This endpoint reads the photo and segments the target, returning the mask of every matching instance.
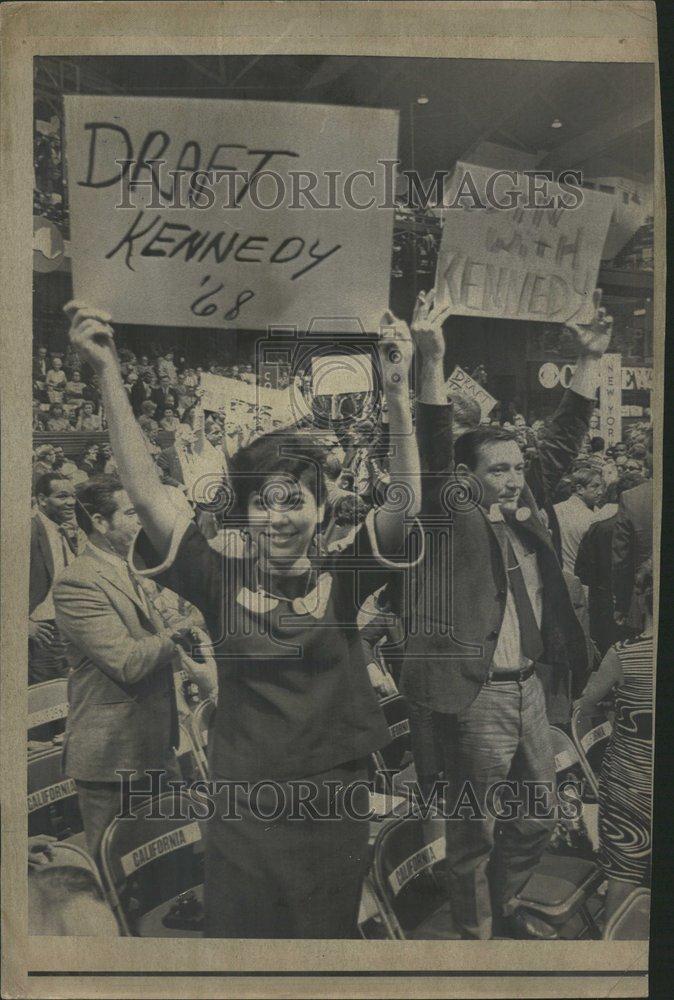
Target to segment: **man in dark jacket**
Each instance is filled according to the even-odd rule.
[[[575,563],[575,574],[588,589],[590,633],[602,657],[612,645],[631,634],[626,626],[617,624],[614,615],[614,601],[611,586],[613,537],[618,515],[617,511],[612,516],[594,523],[581,540]],[[627,473],[607,488],[607,503],[617,503],[622,493],[639,485],[643,480],[639,473]]]
[[[492,937],[492,897],[500,919],[508,916],[510,900],[528,879],[546,847],[554,822],[552,790],[556,775],[547,717],[568,710],[569,697],[581,692],[587,670],[587,648],[582,628],[576,618],[547,525],[525,480],[524,459],[515,435],[499,428],[485,427],[461,435],[452,452],[451,416],[444,389],[442,311],[422,299],[412,322],[422,365],[416,424],[421,454],[428,470],[424,483],[425,559],[416,583],[401,687],[414,707],[411,715],[418,771],[423,780],[442,770],[452,785],[448,805],[457,811],[467,793],[474,808],[470,819],[458,810],[446,825],[448,870],[454,919],[464,937]],[[610,340],[611,323],[595,296],[596,314],[590,327],[575,328],[581,350],[574,379],[553,420],[541,461],[548,491],[573,458],[588,425],[599,377],[599,361]],[[506,796],[522,803],[523,811],[496,829],[494,786],[513,780],[518,784]],[[501,930],[515,936],[555,937],[541,921],[516,915],[503,922]],[[545,792],[547,817],[532,816],[532,803],[525,798],[528,782]],[[443,760],[432,757],[440,748]]]
[[[621,497],[612,540],[612,587],[615,604],[615,620],[618,625],[628,625],[636,634],[642,630],[644,622],[644,610],[634,586],[636,575],[642,563],[653,555],[653,480],[649,479],[641,484],[624,492]],[[652,446],[648,465],[652,463]]]

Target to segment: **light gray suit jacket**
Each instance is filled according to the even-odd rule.
[[[172,662],[176,650],[158,614],[138,596],[121,561],[118,568],[99,554],[95,546],[88,544],[84,552],[61,575],[53,590],[57,625],[65,643],[69,667],[68,688],[69,709],[64,746],[64,774],[80,780],[117,782],[117,768],[142,770],[166,766],[178,741],[177,718]]]

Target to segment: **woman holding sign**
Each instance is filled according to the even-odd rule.
[[[278,431],[261,437],[235,455],[229,471],[233,490],[230,520],[243,530],[245,557],[212,550],[192,520],[177,512],[159,479],[124,390],[108,314],[73,302],[69,307],[72,342],[99,374],[115,459],[144,530],[137,542],[135,555],[147,568],[143,571],[194,603],[205,616],[218,664],[218,708],[209,738],[210,778],[227,785],[215,799],[215,813],[206,826],[205,937],[338,938],[354,936],[368,849],[367,763],[370,754],[389,742],[388,730],[368,678],[355,616],[364,599],[421,557],[419,536],[410,527],[420,506],[418,453],[412,426],[407,378],[413,351],[409,328],[387,312],[380,344],[381,368],[388,407],[390,436],[395,439],[387,504],[369,515],[348,549],[326,556],[319,546],[325,488],[320,458],[302,435]]]

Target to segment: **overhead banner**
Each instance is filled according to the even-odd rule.
[[[315,316],[334,317],[334,332],[352,328],[355,319],[368,333],[378,330],[383,310],[388,306],[393,220],[390,171],[397,156],[398,111],[295,103],[172,98],[65,96],[64,105],[74,297],[102,306],[120,323],[232,329],[264,329],[272,323],[306,330]]]
[[[456,366],[446,383],[445,387],[447,391],[457,391],[475,400],[480,406],[482,418],[486,417],[496,405],[498,401],[492,396],[475,380],[468,375],[460,366]]]
[[[531,177],[458,162],[445,192],[445,220],[436,271],[436,295],[455,314],[551,322],[589,323],[593,315],[592,299],[613,207],[613,198],[602,193],[576,188],[571,192],[555,183],[538,178],[539,191],[535,194]]]

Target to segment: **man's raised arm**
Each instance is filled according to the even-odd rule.
[[[140,428],[136,421],[122,380],[110,315],[105,311],[80,302],[70,302],[63,308],[71,320],[70,339],[80,356],[91,365],[99,379],[113,452],[121,480],[135,507],[139,518],[156,551],[164,556],[169,550],[177,511],[163,485]]]

